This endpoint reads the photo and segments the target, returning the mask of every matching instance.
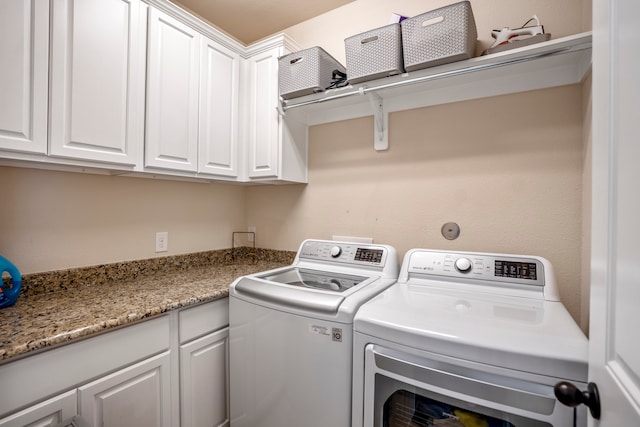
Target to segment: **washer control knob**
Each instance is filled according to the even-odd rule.
[[[472,270],[472,265],[471,261],[467,258],[462,257],[464,258],[458,258],[455,262],[455,267],[459,272],[466,273]]]
[[[342,253],[342,251],[341,247],[337,246],[333,246],[330,250],[330,253],[331,257],[336,258]]]

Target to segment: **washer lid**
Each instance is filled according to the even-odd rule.
[[[358,285],[368,279],[369,277],[344,274],[335,272],[329,272],[318,270],[296,268],[292,268],[287,270],[259,275],[255,276],[261,279],[291,286],[303,287],[326,290],[341,293]]]
[[[398,344],[473,361],[559,378],[587,382],[588,341],[564,307],[560,302],[531,299],[491,294],[474,293],[408,283],[397,283],[360,308],[354,320],[355,331]]]
[[[290,286],[268,281],[260,278],[248,276],[250,277],[242,277],[235,281],[230,288],[230,296],[240,298],[254,303],[263,304],[275,304],[299,310],[329,314],[333,314],[337,313],[345,298],[342,294],[334,292],[321,292],[311,289],[295,286]]]

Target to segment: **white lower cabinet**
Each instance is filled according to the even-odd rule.
[[[224,329],[195,340],[181,346],[180,351],[181,427],[216,426],[229,426],[228,377],[228,327]]]
[[[229,414],[228,345],[228,324],[229,314],[228,298],[184,310],[179,313],[180,367],[180,410],[182,427],[221,426],[228,426],[230,422]]]
[[[26,357],[0,366],[0,427],[50,427],[76,415],[80,416],[92,427],[174,427],[229,426],[228,373],[228,298],[178,311],[174,311],[158,318],[139,323],[91,338]]]
[[[76,390],[71,390],[28,408],[6,418],[0,419],[0,427],[46,427],[53,426],[77,414],[77,394]]]
[[[93,426],[110,427],[132,426],[141,427],[171,427],[171,409],[170,354],[168,351],[121,370],[83,386],[78,389],[79,414]]]

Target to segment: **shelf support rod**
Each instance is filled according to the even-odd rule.
[[[389,149],[388,140],[388,112],[384,111],[383,99],[375,92],[367,92],[366,94],[372,107],[374,119],[374,147],[376,151],[383,151]]]

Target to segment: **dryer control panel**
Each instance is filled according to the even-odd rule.
[[[389,249],[383,245],[366,245],[344,242],[322,241],[305,241],[302,245],[298,254],[299,258],[303,258],[309,260],[330,262],[383,267],[385,264],[389,255]]]
[[[408,263],[405,267],[409,274],[416,274],[428,276],[444,276],[462,281],[480,280],[498,282],[505,282],[522,285],[545,286],[545,270],[543,261],[538,257],[519,257],[506,255],[456,252],[442,252],[426,250],[415,250],[409,256]]]

